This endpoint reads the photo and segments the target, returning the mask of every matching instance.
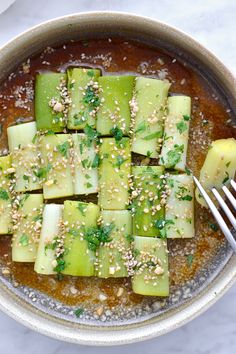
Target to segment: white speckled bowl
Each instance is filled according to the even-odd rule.
[[[202,68],[216,85],[223,95],[225,95],[234,112],[236,105],[236,80],[226,67],[210,52],[190,37],[176,29],[162,23],[150,19],[129,14],[104,12],[95,12],[77,14],[52,20],[35,27],[17,37],[0,49],[0,81],[4,79],[15,67],[33,54],[40,51],[46,46],[68,41],[73,38],[80,39],[118,35],[125,36],[129,39],[137,39],[151,44],[168,48],[180,55],[187,58],[197,67]],[[93,345],[115,345],[139,341],[161,335],[186,323],[204,311],[225,293],[236,280],[236,258],[227,246],[216,263],[214,269],[209,275],[208,280],[190,299],[160,314],[153,313],[149,318],[139,318],[132,322],[123,322],[118,325],[114,324],[105,326],[86,323],[74,322],[62,316],[54,316],[48,307],[46,310],[36,306],[28,299],[18,294],[5,278],[0,279],[0,309],[28,327],[52,337],[70,342]]]

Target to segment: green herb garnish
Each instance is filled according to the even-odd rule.
[[[193,262],[194,257],[192,257],[194,256],[190,254],[188,255],[187,256],[187,261],[189,266],[191,267]]]
[[[180,122],[176,124],[176,126],[180,134],[181,134],[187,130],[187,128],[188,128],[186,123],[182,120],[181,122],[180,120]]]
[[[174,222],[175,221],[171,220],[160,219],[156,221],[154,225],[158,229],[160,234],[160,238],[165,239],[167,237],[166,232],[166,226],[169,225],[174,224]]]
[[[88,248],[93,251],[96,251],[100,245],[101,244],[111,242],[112,240],[111,236],[110,236],[112,231],[114,228],[114,224],[112,223],[108,225],[104,225],[96,227],[91,227],[85,230],[84,239],[87,240],[88,244]]]
[[[61,153],[63,157],[64,157],[68,158],[68,154],[70,147],[70,145],[68,141],[63,142],[65,143],[59,144],[56,146],[57,151]]]
[[[123,136],[123,131],[119,128],[116,126],[117,127],[113,127],[110,131],[110,133],[114,136],[116,143],[118,143],[122,140]]]
[[[167,160],[166,167],[171,168],[173,168],[181,159],[181,154],[182,154],[184,150],[184,146],[183,144],[181,145],[175,144],[173,149],[169,151],[168,150],[167,156]]]
[[[1,188],[0,189],[0,199],[4,200],[8,200],[9,199],[9,195],[7,191],[5,189]]]
[[[46,178],[48,173],[52,168],[52,164],[49,163],[46,167],[41,167],[36,171],[34,171],[35,176],[39,178],[43,178],[42,179]]]
[[[83,217],[84,215],[85,217],[85,212],[87,208],[87,205],[82,203],[78,203],[77,209],[79,210]]]
[[[29,238],[26,234],[22,234],[20,238],[19,242],[23,247],[28,246],[29,242]]]
[[[92,162],[91,168],[92,167],[93,168],[97,168],[100,164],[101,160],[99,154],[96,154]]]
[[[85,309],[79,308],[75,310],[74,313],[76,316],[77,317],[79,317],[83,314],[84,310]]]
[[[219,229],[218,225],[215,223],[209,222],[209,225],[211,229],[215,232],[217,232]]]
[[[142,138],[143,140],[147,141],[157,138],[161,138],[163,133],[161,132],[163,131],[158,131],[160,132],[153,133]]]

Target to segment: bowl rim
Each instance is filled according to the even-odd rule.
[[[219,274],[208,286],[193,299],[193,303],[187,304],[180,311],[176,310],[173,314],[166,318],[156,322],[152,320],[145,321],[140,323],[135,326],[124,325],[124,327],[114,327],[111,329],[104,327],[100,329],[91,326],[91,329],[78,328],[74,326],[65,326],[66,321],[56,320],[43,312],[34,308],[26,303],[23,309],[18,297],[13,295],[11,291],[5,287],[3,283],[0,284],[0,310],[27,327],[38,332],[59,340],[80,344],[89,345],[98,345],[105,346],[118,345],[137,342],[153,338],[159,336],[175,329],[185,324],[205,311],[221,297],[236,281],[236,255],[233,255]],[[14,37],[0,48],[0,60],[14,47],[20,46],[21,44],[39,34],[42,29],[46,30],[52,27],[56,28],[65,23],[69,24],[76,21],[87,18],[93,19],[95,17],[108,20],[114,17],[119,20],[134,21],[138,21],[142,27],[143,24],[153,27],[160,31],[167,30],[172,37],[178,37],[183,43],[187,42],[190,47],[194,47],[197,54],[203,61],[204,55],[207,59],[207,67],[220,70],[220,76],[224,78],[224,84],[228,89],[232,91],[232,95],[236,100],[236,79],[231,71],[209,50],[189,35],[173,26],[149,17],[137,15],[129,12],[107,11],[92,11],[71,14],[51,19],[30,28]]]

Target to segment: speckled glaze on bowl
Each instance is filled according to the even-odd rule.
[[[105,325],[86,322],[73,322],[69,316],[60,315],[56,316],[47,305],[43,307],[37,306],[27,296],[29,290],[24,288],[21,295],[5,278],[0,277],[0,309],[18,321],[30,328],[46,335],[65,341],[90,345],[116,345],[135,342],[161,335],[186,323],[204,311],[225,293],[236,280],[236,258],[226,243],[222,250],[213,263],[200,279],[198,288],[192,292],[192,296],[165,311],[152,313],[145,317],[138,317],[133,321],[124,321],[118,324],[111,322]],[[178,30],[167,25],[150,19],[129,14],[105,12],[93,12],[72,15],[49,21],[33,28],[17,37],[0,49],[0,81],[4,79],[16,66],[32,55],[38,52],[48,45],[52,46],[73,39],[83,39],[108,37],[114,35],[121,35],[129,39],[134,39],[167,49],[190,62],[207,76],[217,87],[221,94],[227,97],[227,101],[234,113],[236,109],[236,80],[224,65],[211,53],[191,38]]]

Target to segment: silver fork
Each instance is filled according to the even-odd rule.
[[[234,237],[219,211],[198,180],[194,175],[193,177],[194,181],[200,192],[202,196],[205,200],[214,217],[222,231],[225,236],[236,254],[236,241]],[[212,188],[212,192],[221,207],[228,218],[234,229],[236,230],[236,219],[235,217],[219,193],[215,188]],[[222,189],[228,199],[232,205],[236,211],[236,199],[227,187],[223,185]],[[233,180],[231,180],[230,183],[233,189],[236,191],[236,182]]]

